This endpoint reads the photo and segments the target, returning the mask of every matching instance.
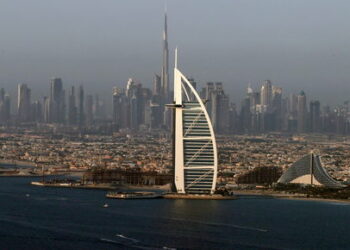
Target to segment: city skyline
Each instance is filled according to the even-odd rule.
[[[1,208],[0,249],[186,249],[344,249],[348,247],[350,204],[350,65],[350,35],[348,31],[350,1],[343,0],[190,0],[127,0],[59,0],[0,0],[0,196]]]
[[[166,104],[171,102],[171,85],[169,67],[168,15],[166,8],[164,13],[162,44],[162,58],[161,69],[154,74],[152,87],[131,77],[123,87],[113,85],[113,96],[108,92],[109,97],[99,94],[104,87],[99,87],[99,93],[86,91],[86,86],[73,84],[64,86],[61,76],[50,78],[49,93],[38,96],[29,84],[25,83],[18,84],[17,99],[17,108],[11,111],[8,104],[11,100],[6,91],[2,88],[3,96],[0,101],[1,107],[1,123],[20,125],[27,122],[65,124],[81,128],[97,126],[94,122],[110,124],[112,132],[128,129],[132,131],[162,129],[169,130],[171,126],[171,117],[170,110],[165,108]],[[214,130],[219,133],[260,133],[277,131],[302,133],[309,132],[324,132],[349,133],[349,104],[346,99],[333,108],[324,103],[320,103],[319,98],[313,98],[313,92],[315,88],[306,95],[303,89],[298,90],[298,94],[285,92],[280,84],[267,80],[257,83],[256,88],[252,87],[252,83],[247,83],[246,96],[242,95],[240,99],[230,96],[229,92],[230,84],[223,84],[220,78],[213,81],[206,81],[205,85],[199,83],[197,78],[188,78],[189,82],[200,91],[201,98],[207,101],[205,105],[212,120]],[[16,116],[10,117],[11,112]],[[78,89],[77,95],[74,88]],[[12,103],[16,102],[13,97]],[[5,101],[5,92],[7,97]]]
[[[318,99],[327,104],[336,105],[339,97],[345,101],[350,91],[347,69],[350,61],[349,51],[346,47],[349,37],[342,32],[347,17],[339,8],[345,10],[348,3],[339,0],[330,4],[320,1],[313,1],[275,4],[271,1],[245,3],[241,1],[220,1],[217,5],[207,1],[196,1],[186,2],[181,19],[176,13],[183,4],[182,0],[168,3],[169,23],[169,48],[171,52],[177,44],[184,53],[182,60],[188,76],[196,79],[197,83],[204,84],[208,81],[220,81],[224,83],[231,98],[237,103],[249,82],[254,86],[259,85],[257,82],[269,79],[287,91],[297,93],[302,89],[312,95],[312,99]],[[79,12],[79,3],[73,4],[70,10],[66,12],[64,3],[53,3],[53,6],[36,1],[29,5],[15,1],[2,4],[3,12],[0,28],[4,34],[1,45],[0,69],[0,81],[13,97],[18,83],[25,83],[31,86],[33,92],[43,96],[47,89],[47,79],[55,76],[60,77],[69,85],[82,85],[91,92],[101,91],[100,96],[106,98],[111,88],[124,82],[130,77],[150,88],[154,73],[160,73],[161,57],[159,50],[161,43],[162,17],[164,10],[164,1],[155,1],[147,4],[133,0],[131,4],[108,1],[107,5],[99,6],[99,10],[107,13],[102,19],[95,11],[95,4],[91,1],[84,2],[85,12]],[[30,10],[39,9],[37,18],[32,17],[18,9],[21,3]],[[209,8],[205,20],[201,14],[193,14],[196,9],[200,13]],[[26,26],[37,24],[30,34]],[[43,12],[50,7],[54,7],[56,11]],[[9,16],[7,12],[15,11],[18,15]],[[336,15],[331,11],[336,5],[338,10]],[[291,21],[297,14],[301,21]],[[271,22],[281,17],[282,23]],[[134,10],[136,14],[130,18],[126,18]],[[330,84],[338,88],[329,89]],[[70,26],[65,25],[67,21],[71,22]],[[313,18],[307,17],[312,12]],[[14,23],[13,16],[18,17]],[[291,32],[285,32],[286,27]]]

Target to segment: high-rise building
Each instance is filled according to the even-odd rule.
[[[298,132],[301,133],[305,133],[307,130],[307,107],[306,96],[304,91],[301,91],[297,98],[298,102],[297,107],[297,124]]]
[[[213,91],[211,91],[211,99],[210,97],[211,103],[211,119],[214,129],[217,133],[223,133],[228,132],[229,126],[229,114],[228,116],[229,108],[229,99],[225,94],[223,88],[223,86],[221,82],[215,82],[215,87]]]
[[[138,116],[139,112],[139,108],[138,101],[139,101],[136,95],[136,93],[134,93],[132,97],[130,99],[130,128],[135,131],[136,130],[138,129],[139,122],[139,118],[141,117]]]
[[[311,101],[310,104],[310,111],[309,109],[310,117],[310,131],[313,132],[320,132],[321,119],[320,116],[320,102],[318,101]]]
[[[233,103],[230,104],[229,115],[229,133],[234,133],[238,132],[239,126],[238,121],[238,117],[236,107],[237,106]]]
[[[130,128],[130,101],[128,97],[126,96],[125,91],[116,87],[114,88],[113,89],[113,119],[114,129],[117,131],[121,129]]]
[[[126,95],[128,98],[132,98],[136,91],[137,86],[136,85],[133,79],[131,78],[129,78],[126,86]]]
[[[175,65],[174,74],[174,106],[175,118],[174,137],[175,183],[176,189],[178,193],[191,193],[196,194],[205,193],[209,194],[215,192],[217,174],[218,160],[216,142],[213,128],[207,111],[201,99],[196,91],[186,77],[177,69],[177,65]],[[194,94],[196,100],[192,100],[184,92],[183,85]]]
[[[212,99],[212,94],[215,88],[213,82],[207,82],[206,85],[203,95],[204,95],[204,99],[206,100],[206,107],[207,111],[211,118],[212,112],[212,104],[211,97]]]
[[[85,118],[84,103],[84,89],[82,85],[80,85],[79,88],[79,97],[78,114],[78,123],[79,127],[81,127],[83,126],[85,122]]]
[[[169,56],[168,41],[167,20],[167,13],[165,13],[164,18],[163,42],[163,56],[162,61],[161,82],[162,96],[161,98],[162,102],[163,124],[166,129],[170,129],[172,123],[171,121],[172,119],[171,110],[165,108],[165,104],[169,103],[170,101],[169,77]]]
[[[271,129],[274,131],[280,131],[282,127],[282,118],[283,114],[282,113],[282,88],[276,86],[272,86],[272,103],[271,101],[272,111],[273,113],[271,118],[273,119],[271,126]]]
[[[71,125],[76,125],[77,123],[77,110],[76,103],[75,88],[76,87],[72,86],[69,94],[68,101],[68,124]]]
[[[8,94],[6,94],[5,90],[2,88],[0,91],[0,123],[3,124],[8,122],[10,118],[10,102],[11,104],[10,98]]]
[[[168,103],[169,99],[169,58],[168,41],[167,22],[167,13],[165,13],[164,20],[163,42],[163,61],[162,65],[161,82],[162,93],[163,103],[164,104]]]
[[[160,129],[161,127],[162,122],[161,109],[160,105],[151,101],[149,105],[150,105],[150,128],[153,129]]]
[[[298,127],[297,122],[298,124],[298,117],[297,119],[298,109],[298,96],[294,94],[290,94],[288,97],[287,104],[286,125],[287,131],[293,132],[297,131]]]
[[[18,113],[17,111],[18,116],[18,120],[21,122],[26,122],[30,121],[31,117],[31,109],[30,111],[31,105],[31,91],[27,86],[26,84],[19,84],[18,87],[18,100],[17,105]]]
[[[255,128],[256,130],[254,121],[251,119],[256,117],[252,116],[252,111],[254,115],[255,113],[255,111],[256,105],[251,106],[251,99],[248,92],[248,94],[244,100],[242,101],[240,113],[240,130],[243,132],[247,133],[251,130],[253,129],[254,130]],[[253,107],[253,109],[251,112],[251,107]]]
[[[272,102],[272,85],[270,80],[265,80],[261,88],[261,99],[260,103],[261,105],[270,106]]]
[[[94,120],[93,109],[94,105],[93,96],[91,95],[87,95],[86,102],[86,125],[90,126],[92,125]]]
[[[63,84],[61,78],[52,78],[50,81],[50,99],[49,114],[49,118],[50,122],[55,123],[64,123],[65,121],[65,93],[63,89]]]
[[[6,92],[5,92],[4,88],[1,88],[0,91],[0,102],[3,102],[4,101]]]
[[[162,95],[162,91],[161,78],[159,75],[155,74],[154,76],[153,85],[153,95],[157,96],[161,96]]]
[[[46,96],[44,96],[43,99],[42,104],[43,102],[43,119],[45,123],[49,123],[50,121],[50,98],[49,98]]]
[[[41,102],[38,100],[36,100],[31,106],[31,113],[32,117],[31,120],[39,123],[43,121],[43,108]]]

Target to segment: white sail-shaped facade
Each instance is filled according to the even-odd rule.
[[[204,104],[195,89],[185,76],[175,66],[174,75],[174,99],[175,113],[174,118],[175,156],[175,185],[178,193],[199,194],[211,194],[215,191],[216,185],[218,160],[217,155],[217,147],[213,128]]]

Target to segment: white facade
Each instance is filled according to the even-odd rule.
[[[184,75],[177,69],[177,65],[175,65],[174,74],[174,89],[175,121],[175,183],[176,189],[178,193],[189,193],[193,194],[212,193],[216,190],[217,169],[218,163],[216,142],[213,128],[209,116],[203,103],[195,89]]]

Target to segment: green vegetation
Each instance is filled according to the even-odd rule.
[[[276,191],[282,191],[293,194],[306,194],[308,198],[309,197],[319,198],[332,199],[350,199],[350,187],[339,189],[330,188],[318,186],[305,185],[295,184],[292,183],[288,184],[277,183],[273,188]]]

